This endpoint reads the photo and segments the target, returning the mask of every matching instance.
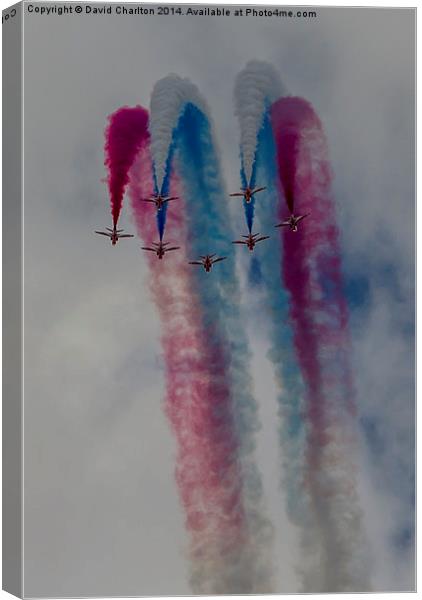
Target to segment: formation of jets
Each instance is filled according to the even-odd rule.
[[[190,261],[188,264],[202,266],[208,274],[214,265],[215,264],[228,258],[225,256],[219,257],[215,254],[200,255],[200,260]],[[142,250],[153,252],[157,255],[158,259],[162,260],[166,253],[172,251],[180,249],[180,246],[168,246],[170,242],[164,242],[161,240],[158,242],[152,242],[152,247],[142,247]],[[256,244],[269,238],[271,236],[262,236],[258,233],[253,234],[251,231],[248,235],[241,235],[243,239],[234,241],[231,243],[245,245],[251,252],[255,249]],[[112,229],[106,227],[106,231],[95,231],[97,234],[109,237],[112,245],[116,245],[119,239],[135,237],[131,234],[124,234],[122,229],[117,229],[115,224]],[[178,199],[178,197],[167,197],[160,194],[156,194],[146,198],[140,198],[140,201],[145,202],[154,203],[158,213],[166,203]],[[292,213],[288,219],[276,225],[275,228],[288,227],[291,232],[298,232],[298,223],[309,215],[310,213],[296,216]],[[250,203],[254,194],[267,189],[264,187],[252,188],[248,186],[240,191],[229,195],[235,197],[242,197],[246,203]]]
[[[112,230],[111,228],[106,227],[106,231],[95,231],[97,234],[109,237],[113,246],[116,245],[118,240],[124,238],[131,238],[135,236],[132,234],[123,234],[124,229],[116,229],[116,225],[114,225]]]

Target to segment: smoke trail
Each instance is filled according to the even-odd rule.
[[[370,590],[366,543],[363,533],[353,460],[354,442],[354,392],[349,362],[350,349],[347,308],[342,289],[341,261],[334,205],[330,189],[331,175],[325,139],[320,122],[309,103],[299,98],[282,98],[271,106],[271,113],[280,182],[284,190],[293,190],[296,211],[312,213],[297,235],[290,232],[281,231],[283,279],[289,294],[290,304],[289,312],[294,344],[306,388],[305,400],[306,442],[305,473],[311,508],[315,518],[315,534],[321,539],[319,565],[304,584],[315,592],[366,591]],[[283,216],[283,206],[280,202],[279,217]]]
[[[118,221],[122,206],[124,190],[128,182],[128,172],[140,148],[140,141],[145,137],[148,118],[147,112],[142,107],[138,106],[133,108],[123,107],[109,116],[109,123],[105,133],[105,163],[109,172],[108,179],[113,225],[117,226]]]
[[[265,294],[264,299],[268,316],[271,345],[268,357],[274,365],[275,374],[279,389],[278,397],[279,437],[282,459],[282,483],[287,501],[286,509],[290,520],[298,527],[304,552],[300,564],[296,569],[303,579],[309,570],[312,557],[317,550],[319,545],[312,534],[312,523],[309,499],[305,491],[303,470],[305,446],[304,401],[304,384],[294,351],[292,328],[289,325],[289,298],[282,281],[280,266],[282,253],[279,241],[274,235],[263,245],[258,256],[254,257],[260,268],[260,286]],[[260,198],[257,204],[256,214],[262,231],[267,232],[272,230],[277,220],[277,203],[273,200],[278,197],[278,188],[274,141],[268,110],[263,115],[263,124],[258,136],[256,158],[254,173],[260,184],[266,186],[266,190],[260,193]],[[314,591],[314,586],[304,586],[304,591]]]
[[[170,146],[170,150],[167,159],[165,163],[165,175],[162,182],[160,189],[158,189],[155,176],[154,179],[155,183],[154,188],[154,194],[159,194],[160,192],[162,196],[170,196],[170,184],[171,168],[173,157],[173,148],[174,147]],[[159,235],[159,239],[162,240],[164,235],[166,220],[168,204],[166,202],[158,212],[156,216]]]
[[[196,87],[187,79],[183,79],[173,74],[157,82],[154,87],[151,102],[150,130],[151,134],[151,150],[153,161],[154,186],[156,194],[168,195],[173,159],[173,129],[178,120],[181,108],[189,99],[205,109],[205,106]],[[163,239],[167,212],[167,203],[157,214],[157,223],[160,239]]]
[[[245,200],[244,202],[244,208],[247,225],[249,233],[253,232],[252,231],[254,218],[255,210],[255,199],[253,196],[251,200],[248,204]]]
[[[252,383],[249,373],[249,351],[238,313],[239,291],[234,262],[227,260],[220,264],[214,278],[204,281],[205,273],[198,273],[198,284],[210,322],[220,322],[224,325],[226,342],[231,347],[231,359],[229,365],[234,403],[233,408],[239,443],[238,458],[242,473],[243,497],[251,548],[244,547],[247,554],[242,560],[239,576],[253,575],[253,585],[248,592],[262,592],[271,590],[271,563],[270,558],[272,530],[270,524],[263,515],[261,479],[254,460],[254,434],[259,426],[255,401],[251,393]],[[190,102],[185,107],[175,134],[178,148],[177,156],[179,171],[185,183],[185,197],[191,225],[192,247],[195,255],[209,251],[210,241],[213,250],[219,254],[227,254],[233,235],[228,226],[229,216],[226,203],[220,200],[225,197],[222,180],[219,174],[220,166],[215,150],[212,128],[208,116]],[[239,582],[237,589],[248,590],[244,584]]]
[[[279,428],[280,444],[283,464],[282,481],[287,500],[287,512],[291,521],[301,529],[303,547],[309,549],[309,557],[312,552],[312,536],[308,534],[310,526],[309,503],[303,489],[303,460],[305,435],[303,420],[303,382],[293,350],[291,329],[286,325],[288,318],[288,297],[282,283],[280,270],[281,250],[277,239],[273,236],[260,247],[259,257],[255,255],[249,273],[249,281],[265,291],[271,342],[269,357],[273,364],[279,388],[278,400],[280,421]],[[275,149],[268,109],[269,104],[285,92],[285,88],[273,66],[253,60],[237,77],[235,89],[235,104],[241,132],[241,180],[244,187],[248,179],[251,186],[266,186],[266,190],[260,192],[258,201],[253,200],[252,211],[246,215],[251,228],[255,212],[262,232],[267,233],[272,230],[277,218],[274,199],[278,197],[278,186],[276,174]],[[299,570],[303,573],[309,568],[304,559]]]
[[[160,261],[153,255],[147,255],[151,275],[150,286],[162,323],[162,340],[166,370],[166,391],[165,409],[178,443],[176,478],[186,516],[186,525],[191,537],[190,556],[193,564],[191,582],[194,591],[205,593],[224,593],[229,589],[238,589],[236,566],[233,562],[233,555],[246,544],[247,534],[241,496],[242,490],[240,473],[236,463],[237,456],[226,370],[226,350],[217,339],[213,324],[204,322],[203,308],[193,280],[193,273],[188,264],[188,250],[189,244],[184,200],[178,211],[169,211],[167,227],[169,238],[183,247]],[[154,240],[155,226],[136,201],[139,194],[148,191],[152,183],[152,171],[146,167],[145,153],[135,165],[132,174],[130,190],[138,232],[147,244]],[[170,192],[183,195],[178,183],[173,180]],[[214,569],[218,569],[221,578],[215,578]],[[214,343],[209,343],[210,336]]]
[[[295,126],[293,121],[291,124],[287,118],[283,128],[283,139],[282,146],[278,148],[278,164],[280,183],[283,190],[285,199],[290,213],[294,213],[294,200],[296,193],[295,187],[298,156],[300,141],[300,133]]]
[[[248,227],[249,233],[253,232],[252,231],[255,211],[255,196],[252,196],[250,202],[246,202],[243,198],[243,204],[246,222]],[[249,185],[243,168],[242,166],[240,174],[242,187],[244,189]],[[251,187],[255,186],[253,173],[249,184]]]
[[[188,264],[190,244],[185,205],[169,212],[167,227],[169,238],[183,248],[162,261],[148,255],[151,276],[151,289],[161,317],[166,371],[166,411],[178,441],[176,477],[186,517],[186,525],[191,537],[190,557],[192,561],[191,583],[194,593],[223,593],[255,590],[254,562],[251,554],[248,529],[243,506],[241,473],[238,464],[238,444],[233,422],[231,393],[228,387],[227,365],[229,360],[227,345],[213,322],[204,311],[203,300],[198,290],[196,273]],[[135,199],[149,186],[148,172],[142,169],[146,162],[143,156],[133,170],[130,192],[139,233],[148,244],[154,239],[154,227]],[[173,181],[170,193],[183,195],[180,186]]]
[[[330,192],[330,173],[321,126],[311,107],[298,99],[278,99],[269,90],[283,90],[273,69],[265,65],[248,66],[238,77],[235,91],[236,111],[240,121],[242,169],[244,179],[267,186],[253,209],[264,232],[286,216],[285,201],[289,211],[312,212],[311,216],[303,225],[304,233],[297,235],[281,230],[280,240],[272,239],[261,249],[259,266],[261,277],[260,287],[265,290],[270,311],[272,347],[270,353],[280,385],[279,408],[281,419],[280,439],[283,458],[283,481],[287,491],[288,515],[300,527],[304,558],[300,570],[304,592],[369,590],[367,555],[355,482],[353,456],[354,445],[353,388],[349,362],[349,346],[347,324],[347,308],[341,291],[340,258],[334,210]],[[262,69],[265,85],[258,79]],[[278,208],[271,200],[279,197]],[[274,86],[267,77],[277,82]]]
[[[190,534],[192,566],[191,584],[195,593],[238,593],[271,591],[271,567],[269,557],[272,529],[262,514],[261,482],[252,457],[254,446],[253,435],[258,426],[255,402],[250,392],[251,381],[248,372],[248,350],[237,315],[238,289],[233,266],[228,260],[222,263],[209,275],[187,264],[187,259],[210,252],[222,253],[230,247],[231,235],[226,231],[228,216],[225,205],[220,206],[222,184],[209,120],[204,110],[205,104],[192,84],[173,75],[156,84],[152,99],[151,132],[159,137],[152,140],[151,147],[156,158],[155,173],[161,185],[183,199],[167,212],[166,237],[184,248],[161,261],[149,257],[152,276],[151,287],[163,322],[163,345],[166,359],[167,387],[166,410],[178,441],[178,456],[176,476]],[[132,172],[131,192],[138,229],[145,242],[152,241],[153,227],[135,198],[154,187],[142,165],[146,165],[145,152]],[[181,183],[175,183],[176,171]]]
[[[160,314],[163,328],[163,343],[167,382],[166,411],[178,439],[178,458],[176,476],[186,514],[187,526],[192,534],[191,556],[195,566],[193,578],[205,580],[204,573],[211,563],[225,576],[219,581],[213,580],[210,589],[203,585],[204,591],[216,591],[222,593],[236,585],[236,566],[227,558],[233,551],[233,546],[244,547],[246,534],[241,497],[241,481],[237,464],[236,443],[231,413],[230,394],[227,385],[225,348],[215,340],[213,346],[207,342],[214,325],[204,326],[201,306],[192,285],[192,272],[187,263],[187,238],[183,206],[170,215],[170,232],[182,246],[181,250],[160,261],[153,255],[147,254],[151,273],[150,285]],[[156,237],[154,220],[139,198],[154,193],[151,163],[148,150],[149,134],[145,127],[135,142],[140,151],[131,173],[130,195],[138,231],[147,244],[151,244]],[[116,119],[110,118],[114,125],[113,136],[119,138],[133,119],[137,124],[138,110],[121,109],[118,113],[123,129],[119,131]],[[121,178],[128,181],[128,174],[121,169]],[[231,570],[227,569],[226,562],[231,565]]]
[[[163,343],[167,382],[166,411],[178,439],[178,456],[176,476],[186,514],[187,526],[192,535],[191,556],[194,566],[192,586],[203,591],[224,593],[228,590],[253,589],[253,569],[239,572],[239,566],[233,556],[245,567],[248,534],[242,502],[242,484],[238,461],[236,431],[233,422],[231,394],[229,387],[227,345],[218,330],[218,323],[210,322],[204,317],[204,308],[193,283],[193,273],[187,263],[188,241],[183,206],[169,216],[170,233],[184,248],[159,262],[156,256],[148,254],[151,277],[150,285],[161,317],[163,329]],[[151,244],[156,236],[154,220],[139,198],[150,194],[154,191],[151,161],[149,155],[149,132],[144,128],[135,142],[140,152],[131,172],[130,196],[138,230],[147,244]],[[116,126],[113,132],[115,138],[124,132],[132,119],[137,123],[139,109],[118,110],[122,131]],[[128,181],[128,172],[121,172],[122,179]],[[247,561],[253,566],[252,558]]]
[[[181,107],[188,101],[194,102],[201,109],[206,110],[205,105],[196,87],[187,79],[183,79],[173,73],[155,84],[151,100],[150,130],[151,134],[151,150],[153,162],[155,186],[158,192],[162,191],[166,176],[170,177],[169,168],[171,161],[171,148],[173,136],[173,129],[178,120]]]
[[[250,183],[253,171],[258,133],[262,125],[262,118],[265,112],[266,104],[274,101],[286,93],[277,72],[271,64],[255,60],[249,62],[246,67],[237,75],[234,94],[235,98],[235,112],[239,119],[241,131],[240,149],[244,173],[246,182]]]
[[[250,262],[250,266],[248,272],[248,279],[250,286],[257,287],[262,283],[262,274],[260,261],[258,260],[256,256],[252,256]]]

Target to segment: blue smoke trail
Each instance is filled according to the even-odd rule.
[[[252,233],[255,209],[255,198],[254,195],[249,203],[248,203],[244,200],[243,199],[245,215],[249,233]]]
[[[261,285],[263,281],[262,274],[261,265],[259,260],[257,256],[252,256],[250,263],[248,274],[248,279],[250,286],[257,287]]]
[[[255,197],[254,195],[248,204],[244,198],[243,200],[244,210],[247,224],[249,233],[252,233],[254,217],[255,209]],[[242,188],[245,189],[248,185],[247,179],[243,165],[242,166],[240,175],[241,177]],[[249,183],[250,187],[255,187],[255,169],[253,169],[251,179]]]
[[[231,254],[233,234],[229,226],[230,220],[218,158],[215,151],[211,124],[206,114],[192,103],[188,102],[182,108],[177,125],[173,132],[174,156],[176,170],[182,181],[188,227],[188,249],[193,259],[209,253],[215,253],[229,258],[215,266],[211,275],[194,266],[194,280],[204,308],[202,318],[211,335],[218,339],[224,338],[229,345],[230,362],[228,367],[232,384],[235,423],[240,446],[239,455],[243,478],[243,495],[253,549],[245,547],[245,556],[236,569],[238,582],[231,590],[235,591],[262,592],[272,590],[270,553],[272,536],[272,526],[262,514],[262,483],[253,455],[255,445],[254,434],[259,428],[256,403],[253,395],[249,364],[250,354],[238,310],[240,301],[238,283],[235,271],[235,263]]]
[[[154,180],[155,194],[160,194],[164,196],[169,196],[170,181],[171,175],[172,163],[174,152],[174,143],[170,147],[170,148],[166,163],[166,172],[161,189],[159,190],[156,176],[154,171]],[[157,211],[156,218],[160,241],[163,239],[165,227],[168,203],[165,203],[159,211]]]

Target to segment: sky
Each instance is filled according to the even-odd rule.
[[[136,239],[113,248],[92,232],[111,223],[103,151],[106,117],[122,105],[148,105],[155,81],[173,72],[195,83],[210,106],[227,189],[239,188],[238,124],[234,115],[233,94],[235,76],[251,58],[273,63],[290,93],[309,99],[324,124],[332,164],[346,287],[351,313],[351,330],[361,438],[359,460],[361,502],[373,554],[373,586],[377,591],[413,589],[412,522],[408,479],[413,470],[414,181],[414,14],[412,10],[386,9],[319,8],[317,20],[137,16],[27,16],[25,22],[25,181],[24,211],[25,377],[25,538],[25,594],[31,596],[189,594],[186,533],[174,478],[175,443],[163,411],[164,379],[159,320],[148,289],[147,266]],[[277,436],[276,387],[271,363],[265,358],[269,343],[265,328],[253,329],[248,318],[255,394],[263,427],[258,435],[257,462],[263,476],[266,507],[276,529],[275,554],[277,591],[297,591],[296,564],[300,560],[298,534],[285,513]],[[244,283],[240,310],[265,322],[258,300]],[[132,233],[134,226],[126,201],[119,224]],[[232,209],[232,228],[245,230],[243,210]]]

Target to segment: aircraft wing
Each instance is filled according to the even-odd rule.
[[[300,221],[309,215],[309,212],[308,214],[302,215],[298,217],[296,222],[298,223]]]
[[[246,243],[248,242],[244,241],[236,240],[238,241],[234,241],[231,243],[236,244],[248,244]]]
[[[198,265],[203,266],[203,263],[199,261],[191,261],[187,264]]]
[[[165,200],[166,202],[171,201],[176,199],[180,199],[177,197],[170,197]]]
[[[147,247],[141,247],[142,250],[151,251],[156,252],[156,249]]]
[[[232,197],[244,197],[244,193],[233,193],[229,195]]]
[[[262,236],[258,238],[254,241],[259,242],[270,238],[270,236]]]
[[[141,201],[153,203],[155,203],[155,199],[147,198],[140,198],[140,202]]]
[[[290,225],[290,222],[289,221],[285,221],[277,225],[275,225],[275,227],[279,227],[288,226]]]
[[[170,251],[180,249],[180,247],[169,247],[171,248],[166,248],[166,251]]]
[[[254,190],[253,191],[252,193],[254,194],[258,192],[262,191],[266,189],[266,187],[262,187],[258,188]]]
[[[214,264],[221,261],[226,259],[228,257],[220,257],[212,261],[213,263]]]
[[[135,236],[132,234],[118,234],[118,238],[131,238]]]
[[[110,237],[110,234],[105,232],[99,231],[95,231],[96,234],[103,235],[109,237]]]

